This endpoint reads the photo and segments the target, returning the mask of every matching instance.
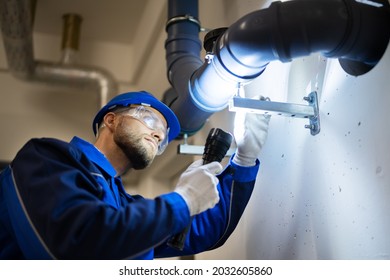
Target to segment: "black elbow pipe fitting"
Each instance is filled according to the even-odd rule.
[[[349,10],[351,21],[348,27],[349,36],[340,53],[329,53],[324,56],[339,58],[340,64],[344,71],[353,76],[358,76],[369,72],[379,62],[386,50],[389,42],[390,34],[390,3],[386,0],[366,1],[372,4],[363,3],[365,1],[354,1],[348,0],[346,2]]]
[[[389,4],[387,0],[379,0],[367,2],[351,0],[296,0],[285,2],[274,2],[266,9],[253,12],[243,17],[231,26],[221,38],[216,52],[217,56],[228,71],[241,78],[250,79],[259,75],[269,62],[276,60],[283,62],[288,62],[295,58],[305,56],[318,52],[329,58],[338,58],[346,64],[351,61],[360,63],[370,69],[378,63],[387,47],[390,35],[390,15]]]

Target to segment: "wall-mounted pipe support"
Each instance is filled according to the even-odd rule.
[[[276,102],[265,100],[236,97],[232,98],[229,103],[229,111],[235,111],[244,110],[245,112],[261,114],[274,115],[297,118],[304,118],[309,119],[310,124],[304,127],[310,129],[312,135],[317,135],[320,131],[320,125],[319,112],[317,92],[313,91],[303,99],[308,102],[308,105],[288,103]]]
[[[304,127],[310,130],[311,135],[316,136],[320,131],[320,121],[318,101],[318,96],[316,91],[312,91],[309,95],[304,97],[303,99],[308,102],[308,105],[270,101],[269,99],[254,99],[238,97],[233,97],[229,102],[229,110],[235,112],[242,111],[250,113],[282,116],[296,118],[304,118],[309,120],[309,124]],[[184,143],[179,145],[176,153],[184,155],[202,155],[204,150],[204,146],[198,145],[191,145],[187,143],[187,135],[184,135]],[[235,151],[235,148],[230,148],[226,154],[226,157],[230,157]]]

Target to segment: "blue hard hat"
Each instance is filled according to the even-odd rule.
[[[117,107],[123,106],[127,106],[141,104],[150,106],[159,111],[163,115],[166,120],[169,129],[168,140],[169,142],[173,140],[177,137],[180,132],[180,124],[176,116],[172,110],[166,105],[153,96],[151,93],[144,91],[137,92],[129,92],[120,94],[116,96],[112,99],[103,107],[99,110],[95,117],[93,121],[93,131],[96,136],[97,128],[102,121],[104,117],[108,112],[113,111]]]

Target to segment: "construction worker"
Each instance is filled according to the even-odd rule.
[[[180,131],[180,125],[172,110],[146,91],[124,93],[115,97],[99,111],[93,121],[93,130],[96,136],[94,145],[75,136],[69,143],[49,138],[32,139],[25,144],[8,167],[0,173],[0,259],[149,259],[194,254],[221,246],[234,230],[251,196],[259,166],[258,156],[266,139],[269,119],[260,115],[252,115],[242,123],[241,135],[235,135],[238,149],[224,169],[217,161],[202,166],[202,160],[194,161],[180,177],[174,191],[151,199],[126,193],[120,176],[132,169],[142,169],[148,167],[156,156],[162,153],[169,142],[176,138]],[[192,224],[182,251],[170,247],[166,244],[172,237],[186,228],[192,220]]]

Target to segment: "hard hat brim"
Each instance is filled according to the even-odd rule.
[[[116,96],[98,111],[93,121],[93,131],[96,136],[97,132],[97,127],[102,121],[104,117],[108,112],[112,111],[116,108],[122,106],[124,107],[132,105],[143,105],[150,106],[155,109],[159,111],[164,117],[166,121],[169,128],[168,140],[169,142],[175,139],[179,135],[180,131],[180,124],[176,116],[172,110],[166,105],[160,101],[151,94],[145,91],[141,91],[139,92],[129,92],[120,94]]]

